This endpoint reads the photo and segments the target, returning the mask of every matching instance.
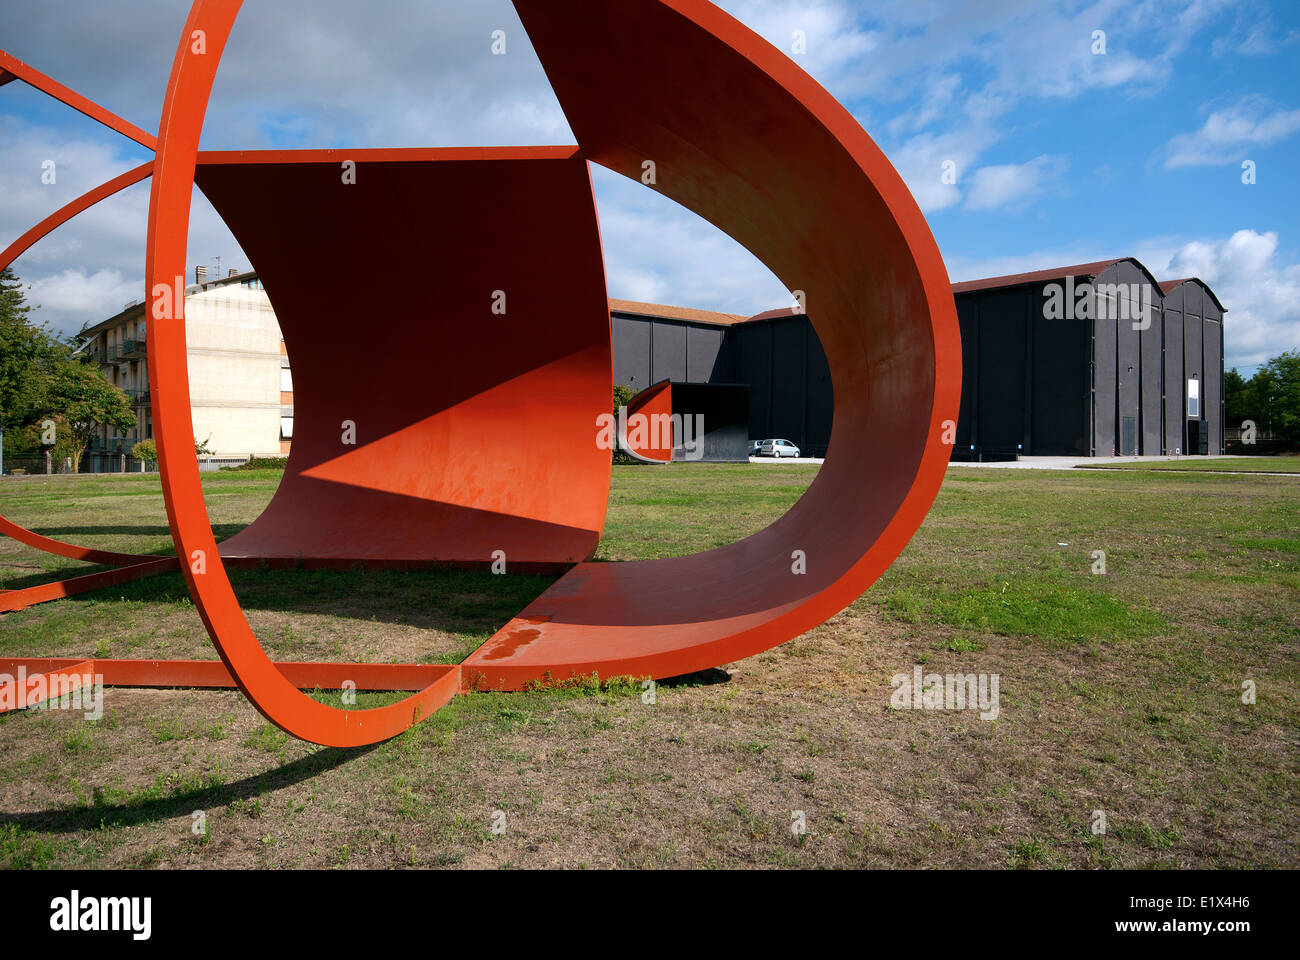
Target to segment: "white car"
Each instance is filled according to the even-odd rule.
[[[756,455],[761,456],[786,457],[800,457],[800,449],[789,441],[782,439],[767,439],[759,443]]]

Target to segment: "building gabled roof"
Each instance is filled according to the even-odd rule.
[[[792,317],[803,316],[803,312],[789,307],[784,308],[777,308],[760,313],[746,319],[744,322],[758,322],[776,319],[780,319]]]
[[[1191,277],[1175,280],[1164,280],[1159,282],[1162,294],[1167,297],[1179,286],[1189,282],[1198,284],[1210,297],[1222,313],[1228,312],[1228,308],[1224,306],[1209,285],[1199,278],[1195,277]]]
[[[1095,277],[1111,266],[1124,260],[1130,260],[1134,258],[1116,258],[1114,259],[1016,274],[960,282],[952,285],[954,294],[1045,282],[1072,277]]]
[[[124,320],[131,319],[144,313],[144,301],[138,301],[127,306],[117,314],[84,329],[80,331],[79,335],[84,336],[91,334],[96,334],[102,330],[112,328]]]
[[[191,284],[186,289],[187,295],[198,290],[205,290],[215,287],[241,282],[258,277],[256,270],[249,270],[243,272],[230,274],[225,277],[214,277],[201,284]]]
[[[611,313],[663,319],[669,319],[718,325],[730,325],[750,319],[745,316],[697,309],[655,304],[609,298],[609,308]]]
[[[1095,278],[1107,269],[1121,262],[1132,262],[1165,297],[1177,285],[1186,281],[1158,281],[1141,262],[1130,256],[1113,259],[1009,275],[960,282],[951,285],[954,295],[966,293],[1050,282],[1067,278]],[[751,321],[762,321],[792,315],[789,309],[778,309],[762,312],[748,319]],[[1207,291],[1222,311],[1226,310],[1210,288],[1197,278],[1191,278]]]
[[[124,320],[132,318],[144,312],[144,300],[139,300],[127,306],[119,313],[81,331],[81,335],[96,333],[102,330],[113,327]],[[191,284],[185,288],[185,297],[210,289],[234,283],[240,283],[258,276],[256,271],[249,271],[233,274],[221,278],[214,278],[201,284]]]

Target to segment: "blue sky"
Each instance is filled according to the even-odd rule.
[[[1244,370],[1285,349],[1300,349],[1300,4],[1259,0],[1162,0],[1075,2],[892,0],[728,0],[721,5],[788,53],[849,108],[899,169],[925,211],[954,281],[1127,255],[1137,256],[1160,278],[1200,275],[1228,306],[1227,362]],[[508,1],[433,4],[420,0],[376,0],[361,7],[345,0],[281,0],[245,5],[223,62],[205,129],[205,148],[572,143],[572,135]],[[185,5],[167,0],[10,0],[4,49],[148,130],[154,129]],[[612,296],[745,313],[787,304],[789,294],[765,268],[714,228],[636,183],[599,170],[595,178]],[[18,82],[0,88],[0,235],[4,244],[71,198],[148,157],[147,152]],[[65,331],[104,318],[141,295],[147,183],[108,201],[41,243],[15,264],[47,321]],[[201,197],[196,197],[189,260],[248,267],[234,240]],[[507,56],[491,56],[490,35],[506,30]],[[57,183],[41,183],[42,163],[56,161]],[[1256,183],[1243,184],[1241,163],[1254,162]],[[806,53],[792,52],[796,30],[806,38]],[[1105,32],[1105,53],[1097,52],[1096,30]],[[946,162],[956,182],[942,182]]]

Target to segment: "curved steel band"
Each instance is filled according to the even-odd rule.
[[[737,660],[796,637],[849,605],[886,569],[918,528],[938,491],[950,453],[942,428],[957,417],[961,369],[959,332],[946,270],[922,214],[891,164],[843,107],[780,52],[705,0],[514,0],[581,149],[357,152],[361,178],[375,192],[326,195],[323,171],[349,155],[326,152],[199,156],[198,145],[211,86],[241,0],[195,0],[178,48],[165,98],[153,171],[146,272],[152,312],[147,332],[155,430],[169,523],[189,589],[230,677],[268,719],[297,737],[339,747],[391,738],[444,703],[455,690],[446,676],[396,704],[364,711],[334,709],[305,696],[262,651],[232,591],[222,557],[307,554],[327,561],[355,555],[359,530],[375,532],[369,559],[431,557],[426,543],[410,540],[411,516],[437,527],[435,559],[481,561],[499,539],[507,557],[576,565],[461,665],[462,684],[512,690],[542,678],[579,674],[672,676]],[[831,366],[836,416],[826,463],[803,498],[773,525],[735,544],[687,557],[628,563],[587,563],[604,520],[610,453],[589,451],[611,387],[608,315],[587,160],[639,179],[646,160],[656,163],[658,189],[746,246],[793,290],[801,290]],[[289,339],[320,310],[298,277],[304,263],[284,255],[280,223],[307,223],[318,205],[326,241],[368,224],[398,249],[418,244],[399,223],[422,177],[444,198],[516,180],[556,199],[545,223],[520,222],[448,243],[453,268],[467,276],[489,244],[511,286],[513,322],[478,339],[437,332],[458,362],[424,408],[418,391],[389,404],[366,401],[383,385],[365,379],[330,406],[331,358],[302,339],[291,345],[316,417],[292,455],[283,488],[264,515],[219,552],[207,517],[192,440],[183,304],[151,296],[183,284],[190,197],[196,176],[259,267]],[[408,351],[430,332],[421,318],[402,314],[403,294],[381,302],[387,350]],[[509,445],[522,425],[551,424],[563,439],[537,465]],[[354,408],[367,458],[337,448],[336,424]],[[448,296],[463,318],[486,279],[476,276]],[[530,273],[528,243],[570,254]],[[432,480],[401,472],[413,456],[438,465]],[[545,303],[572,296],[567,320]],[[206,51],[195,54],[188,39],[202,29]],[[389,409],[419,407],[395,420]],[[546,337],[527,332],[543,321]]]

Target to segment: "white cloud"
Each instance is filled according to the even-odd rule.
[[[831,90],[854,83],[864,63],[877,55],[886,36],[884,31],[867,29],[858,24],[858,12],[853,4],[838,0],[720,0],[719,5],[791,58]],[[795,32],[800,33],[807,52],[794,53]]]
[[[1061,156],[1042,155],[1026,163],[988,166],[975,170],[964,207],[970,210],[990,210],[1002,208],[1019,209],[1040,194],[1068,168],[1068,160]]]
[[[600,199],[599,211],[609,294],[616,298],[663,303],[742,314],[754,314],[791,301],[791,293],[757,258],[711,224],[641,184],[596,167],[593,176]]]
[[[904,112],[891,121],[888,128],[892,135],[897,136],[906,131],[921,129],[936,121],[950,117],[955,113],[954,101],[962,86],[962,77],[955,72],[938,78],[925,93],[916,109]]]
[[[905,181],[921,209],[927,214],[957,205],[962,199],[961,185],[979,154],[997,138],[990,128],[982,124],[968,124],[941,134],[923,133],[910,138],[901,148],[889,152],[889,158]],[[950,170],[952,177],[944,176]]]
[[[1283,351],[1300,349],[1300,263],[1285,263],[1279,259],[1279,235],[1275,232],[1260,233],[1244,228],[1222,241],[1199,241],[1186,243],[1174,252],[1162,275],[1176,278],[1196,276],[1208,283],[1229,310],[1224,331],[1228,366],[1247,366],[1261,363]]]
[[[958,4],[934,0],[882,0],[867,9],[843,0],[814,4],[846,34],[868,39],[870,52],[846,64],[813,62],[804,66],[843,102],[858,101],[860,120],[867,114],[864,99],[891,104],[913,103],[878,130],[862,120],[864,127],[879,140],[887,133],[891,141],[880,142],[926,213],[958,206],[983,153],[1013,131],[1005,117],[1025,100],[1072,99],[1094,90],[1110,90],[1118,95],[1145,96],[1162,88],[1172,75],[1173,60],[1228,0],[1145,0],[1140,4],[1116,0],[1047,4],[1032,0]],[[966,209],[986,209],[1000,174],[1011,172],[994,170],[982,176],[980,195]],[[743,18],[775,5],[773,0],[734,0],[725,6]],[[788,33],[790,19],[767,28],[759,15],[759,31],[780,47]],[[1106,54],[1093,55],[1093,31],[1107,32]],[[940,176],[945,160],[957,166],[958,183],[944,183]],[[1050,173],[1030,167],[1026,174]]]
[[[1266,147],[1285,139],[1300,131],[1300,110],[1287,110],[1275,106],[1263,97],[1251,96],[1232,106],[1211,112],[1199,131],[1178,135],[1169,140],[1164,168],[1168,170],[1191,166],[1232,163],[1246,158],[1246,153],[1253,147]]]
[[[1211,49],[1214,56],[1221,57],[1233,54],[1250,57],[1272,56],[1284,47],[1300,42],[1300,31],[1293,28],[1284,32],[1278,28],[1269,10],[1258,0],[1245,4],[1236,11],[1236,21],[1232,29],[1213,40]]]
[[[1004,0],[963,4],[942,0],[881,0],[868,6],[849,0],[722,0],[721,5],[782,50],[789,52],[791,31],[804,28],[809,40],[809,55],[795,59],[842,101],[868,96],[893,101],[927,93],[960,68],[973,68],[986,77],[985,94],[1012,97],[1073,97],[1087,89],[1142,85],[1155,89],[1170,76],[1170,59],[1226,0],[1147,0],[1138,4],[1123,0],[1046,4],[1038,0]],[[1128,49],[1125,37],[1151,37],[1150,23],[1173,24],[1160,32],[1155,51]],[[1091,54],[1092,31],[1107,29],[1109,42],[1105,57]]]
[[[1189,240],[1165,237],[1146,238],[1125,249],[1077,247],[990,258],[949,258],[946,263],[953,282],[1013,274],[1133,255],[1160,280],[1198,277],[1209,285],[1229,312],[1225,324],[1226,367],[1251,367],[1287,350],[1300,349],[1300,264],[1281,255],[1278,233],[1242,229],[1221,240]]]
[[[138,281],[127,279],[120,271],[103,269],[91,273],[83,269],[67,269],[52,275],[40,276],[30,281],[31,290],[27,292],[28,303],[62,315],[81,316],[93,321],[105,319],[127,304],[141,299],[142,289]]]
[[[1024,100],[1074,97],[1093,89],[1138,96],[1158,89],[1169,79],[1172,59],[1227,0],[1064,0],[987,0],[962,4],[930,0],[723,0],[723,6],[788,53],[794,30],[805,32],[809,52],[794,59],[862,118],[906,180],[924,210],[1012,208],[1048,188],[1062,158],[1042,157],[1017,166],[979,166],[985,153],[1016,130],[1007,115]],[[356,0],[279,0],[244,6],[222,61],[205,127],[204,148],[449,145],[572,142],[572,135],[509,0],[432,4],[425,0],[383,0],[356,17]],[[635,196],[645,188],[596,172],[611,294],[740,312],[787,302],[788,293],[763,265],[711,226],[671,204]],[[5,41],[6,49],[148,130],[156,126],[170,62],[186,11],[172,0],[98,0],[70,19],[45,0],[6,0],[10,20],[23,26]],[[102,318],[125,302],[113,274],[142,283],[147,184],[91,210],[44,241],[19,262],[20,274],[44,291],[47,317],[66,331]],[[59,204],[146,158],[115,135],[87,133],[88,123],[20,127],[0,116],[0,238],[14,238]],[[196,194],[190,241],[190,264],[222,255],[224,265],[248,266],[220,219]],[[39,160],[60,157],[59,193],[39,186]],[[16,83],[0,91],[2,109],[36,96]],[[1108,53],[1096,58],[1089,50],[1093,29],[1108,31]],[[493,29],[507,31],[508,55],[489,54]],[[84,298],[97,288],[105,299],[102,309],[87,311]],[[104,44],[130,22],[132,44]],[[956,183],[942,183],[944,161],[954,164]],[[1116,253],[1107,249],[1075,259],[1094,259]]]

